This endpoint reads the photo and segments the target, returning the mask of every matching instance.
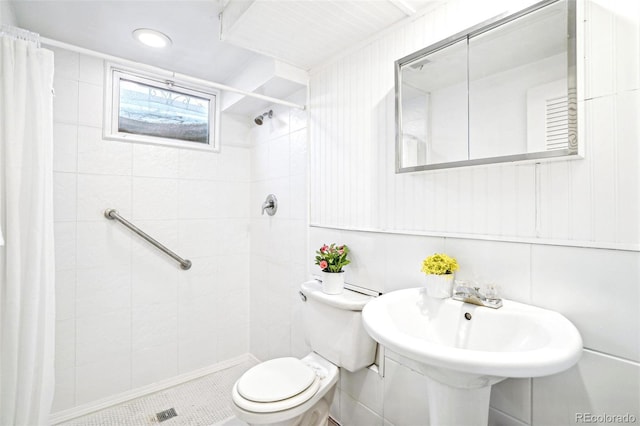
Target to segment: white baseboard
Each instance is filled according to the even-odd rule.
[[[247,361],[259,361],[252,355],[248,353],[231,359],[227,360],[196,370],[167,379],[148,385],[127,391],[85,404],[51,414],[50,419],[50,424],[54,425],[87,415],[100,410],[167,389],[198,378],[229,368]]]

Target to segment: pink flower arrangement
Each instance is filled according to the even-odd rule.
[[[329,245],[324,244],[320,249],[316,251],[315,264],[319,266],[324,272],[335,272],[333,273],[343,272],[342,268],[351,262],[347,258],[350,249],[345,245],[337,245],[333,243]]]

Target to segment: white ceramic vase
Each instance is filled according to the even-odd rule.
[[[454,278],[454,274],[445,274],[441,275],[431,274],[426,274],[426,288],[427,296],[434,298],[438,298],[442,299],[451,297],[453,288]]]
[[[344,272],[326,272],[322,271],[322,291],[327,294],[339,294],[343,292],[344,286]]]

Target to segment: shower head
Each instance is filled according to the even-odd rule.
[[[254,119],[254,122],[258,125],[262,125],[265,117],[272,118],[273,114],[273,112],[274,111],[270,110],[269,111],[262,114],[258,116]]]

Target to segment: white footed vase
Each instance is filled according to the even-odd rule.
[[[427,296],[434,298],[438,298],[442,299],[451,297],[452,295],[454,279],[455,274],[445,274],[441,275],[433,274],[426,274],[426,288]]]
[[[322,271],[322,291],[327,294],[342,294],[344,287],[344,271],[340,272],[328,272]]]

